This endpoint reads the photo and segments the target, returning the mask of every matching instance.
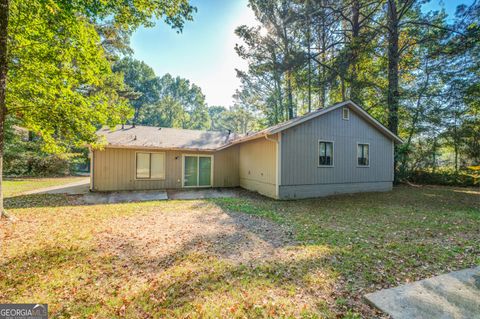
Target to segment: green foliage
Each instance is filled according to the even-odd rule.
[[[410,173],[408,179],[410,182],[418,184],[442,185],[455,186],[473,186],[478,185],[478,175],[476,178],[471,169],[465,168],[456,173],[454,169],[443,168],[435,171],[427,170],[417,170]]]
[[[204,95],[199,87],[188,80],[178,77],[172,77],[169,73],[159,78],[156,78],[156,100],[142,107],[139,114],[139,123],[145,125],[169,127],[175,127],[189,129],[210,129],[210,119]]]
[[[125,100],[118,97],[115,90],[121,87],[121,78],[113,73],[100,45],[100,39],[93,26],[87,19],[60,8],[53,8],[38,1],[14,1],[11,7],[11,28],[12,32],[9,44],[9,66],[7,96],[7,111],[20,120],[22,125],[40,136],[44,142],[44,150],[50,152],[59,152],[66,151],[70,145],[80,146],[85,143],[95,144],[95,132],[99,125],[113,125],[119,121],[123,115],[128,114],[128,106]]]
[[[236,45],[237,54],[248,62],[248,70],[237,72],[243,86],[236,95],[237,106],[259,120],[259,126],[268,126],[290,118],[290,111],[296,116],[349,98],[357,102],[376,118],[398,133],[406,142],[396,154],[400,176],[407,179],[410,172],[453,165],[457,171],[467,165],[479,164],[480,158],[480,47],[479,34],[480,4],[459,5],[454,20],[448,20],[445,11],[426,11],[422,1],[406,1],[388,0],[385,4],[363,0],[343,1],[302,1],[250,0],[249,4],[260,26],[256,27],[244,25],[238,27],[235,31],[243,43]],[[394,5],[396,24],[388,10]],[[398,46],[393,46],[395,33],[398,33]],[[398,76],[398,85],[393,79]],[[449,161],[440,160],[448,157]]]
[[[79,153],[69,153],[51,154],[44,151],[44,144],[43,140],[22,128],[13,125],[11,118],[8,118],[5,134],[5,144],[3,162],[3,174],[6,176],[58,176],[69,175],[73,173],[75,168],[75,164],[85,162],[86,156]]]
[[[72,166],[85,165],[85,153],[81,157],[71,153],[86,145],[99,146],[104,141],[98,141],[95,133],[99,127],[106,125],[111,126],[126,122],[134,113],[127,100],[137,93],[130,87],[125,87],[122,73],[112,71],[111,63],[118,59],[118,54],[129,53],[129,36],[140,25],[153,26],[152,18],[161,19],[180,32],[185,21],[192,19],[192,14],[196,9],[189,5],[188,0],[174,0],[159,2],[154,0],[118,2],[113,0],[99,1],[83,1],[28,0],[24,1],[10,1],[7,68],[6,106],[2,105],[8,115],[8,120],[26,129],[33,138],[25,140],[11,132],[6,131],[4,167],[6,174],[21,175],[57,175],[71,172]],[[131,78],[132,72],[126,74],[127,81],[134,84],[139,79]],[[148,66],[139,65],[144,73]],[[141,99],[151,99],[147,93]]]
[[[215,130],[229,130],[232,132],[243,134],[260,130],[265,124],[259,119],[255,115],[249,108],[243,107],[237,104],[236,104],[229,109],[222,108],[213,110],[212,124],[215,125]],[[209,108],[210,113],[211,108]]]
[[[155,103],[159,99],[158,83],[153,69],[143,62],[127,57],[113,64],[113,71],[122,74],[124,82],[128,88],[122,95],[129,99],[134,109],[134,115],[132,121],[134,123],[138,122],[139,113],[143,106]]]
[[[8,80],[6,104],[9,113],[21,121],[21,125],[39,135],[44,142],[43,149],[49,152],[63,152],[74,146],[89,144],[97,145],[95,131],[102,125],[112,126],[126,121],[132,114],[127,99],[118,94],[125,90],[121,74],[112,72],[110,61],[118,51],[125,52],[131,32],[141,25],[153,26],[152,18],[159,18],[180,31],[185,20],[192,20],[192,13],[196,10],[185,0],[176,0],[160,2],[152,0],[124,3],[112,0],[102,1],[53,1],[28,0],[11,2],[8,50]]]

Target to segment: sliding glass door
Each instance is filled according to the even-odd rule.
[[[183,180],[183,187],[212,187],[212,156],[202,155],[184,155]]]

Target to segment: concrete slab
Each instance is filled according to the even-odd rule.
[[[239,195],[238,190],[230,188],[209,188],[207,189],[199,189],[177,190],[168,190],[168,198],[176,200],[183,200],[204,199],[215,198],[238,197]]]
[[[365,298],[376,307],[388,314],[395,319],[427,318],[456,319],[480,319],[480,265],[479,267],[461,270],[423,280],[389,289],[381,290],[377,292],[365,295]]]
[[[112,203],[133,202],[150,201],[163,200],[167,200],[168,198],[166,191],[153,190],[151,191],[136,191],[114,192],[102,193],[104,192],[91,192],[83,196],[80,200],[88,204],[101,204]]]

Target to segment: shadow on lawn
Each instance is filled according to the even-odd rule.
[[[81,265],[87,258],[90,252],[88,250],[75,247],[45,246],[8,259],[5,261],[0,260],[0,267],[2,270],[0,277],[0,300],[7,301],[16,301],[22,294],[22,292],[31,291],[41,288],[44,284],[50,280],[52,273],[58,272],[58,270],[70,268],[74,265]]]
[[[259,197],[196,201],[180,207],[196,215],[188,222],[201,229],[213,225],[213,231],[190,236],[161,254],[153,250],[159,241],[144,240],[135,230],[145,228],[148,234],[170,226],[158,218],[171,214],[171,221],[184,212],[178,210],[163,212],[164,207],[158,209],[159,214],[150,219],[141,219],[150,213],[131,216],[129,222],[137,220],[132,235],[119,231],[107,242],[118,246],[101,246],[102,231],[87,251],[52,247],[13,259],[2,265],[13,276],[21,276],[23,271],[32,280],[36,276],[35,263],[39,262],[40,278],[56,273],[60,281],[52,289],[48,286],[40,288],[50,293],[59,310],[54,314],[78,315],[74,312],[90,307],[101,307],[95,310],[105,317],[120,316],[139,317],[145,314],[155,314],[159,316],[250,317],[300,316],[315,313],[327,317],[346,315],[352,309],[368,317],[373,317],[376,312],[360,299],[364,293],[441,273],[453,268],[464,268],[474,263],[479,251],[475,249],[478,238],[462,240],[459,235],[464,231],[473,234],[479,228],[475,213],[478,209],[478,194],[447,192],[443,188],[427,187],[413,191],[408,187],[398,187],[392,193],[347,195],[320,199],[281,202]],[[38,206],[67,205],[61,195],[30,195],[36,197],[23,207],[39,201]],[[276,240],[281,231],[269,225],[264,219],[286,226],[285,232],[292,230],[296,240]],[[268,249],[265,254],[247,256],[246,260],[234,258],[255,249],[253,239],[259,239]],[[73,269],[89,280],[65,279],[59,275],[65,269]],[[183,231],[183,224],[176,224],[169,238],[158,236],[155,240],[180,240],[174,236]],[[10,287],[21,291],[31,287],[23,285],[20,279],[7,281]],[[220,210],[228,217],[207,216],[212,209]],[[64,287],[70,288],[79,286],[77,294],[64,294]],[[123,223],[111,225],[116,230],[122,230]]]
[[[330,250],[320,246],[308,249],[296,246],[283,246],[276,249],[287,249],[285,258],[274,258],[274,256],[252,256],[246,260],[232,260],[232,255],[245,253],[236,247],[239,239],[237,234],[227,235],[220,233],[207,236],[195,236],[166,255],[158,256],[145,256],[133,238],[123,238],[121,260],[127,272],[144,276],[151,279],[145,288],[128,297],[126,304],[125,313],[127,317],[136,317],[143,313],[155,314],[161,317],[167,316],[230,317],[243,316],[268,317],[285,315],[297,317],[301,314],[314,313],[329,317],[334,316],[327,303],[332,302],[335,279],[334,270],[329,267],[331,256]]]
[[[56,194],[33,194],[31,195],[21,195],[10,197],[4,199],[4,204],[6,209],[27,208],[55,207],[83,205],[78,202],[79,197],[78,195]]]
[[[350,208],[354,206],[361,208],[368,208],[369,206],[381,204],[392,207],[396,206],[405,207],[451,208],[470,206],[474,209],[479,209],[480,197],[480,188],[468,187],[424,186],[413,187],[402,185],[394,188],[392,192],[382,193],[367,193],[336,195],[323,198],[298,200],[289,200],[281,201],[275,200],[244,190],[239,190],[240,198],[249,199],[256,203],[261,203],[269,205],[280,211],[285,210],[291,210],[295,211],[295,207],[300,207],[321,208],[328,209],[332,207],[336,209],[343,207]],[[81,195],[53,194],[34,194],[30,195],[19,195],[5,198],[5,209],[18,208],[52,207],[89,205],[81,201]],[[220,198],[216,199],[206,199],[204,200],[222,203],[223,199],[228,202],[229,198]],[[255,208],[252,212],[246,212],[258,215]]]

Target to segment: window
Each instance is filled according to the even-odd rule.
[[[333,142],[321,141],[319,141],[319,163],[318,161],[319,166],[333,166]]]
[[[369,166],[369,144],[357,144],[357,162],[358,166]]]
[[[343,120],[349,120],[349,109],[347,108],[343,108],[342,112],[342,116]]]
[[[165,153],[142,153],[138,152],[140,153],[136,153],[136,179],[165,179]]]

